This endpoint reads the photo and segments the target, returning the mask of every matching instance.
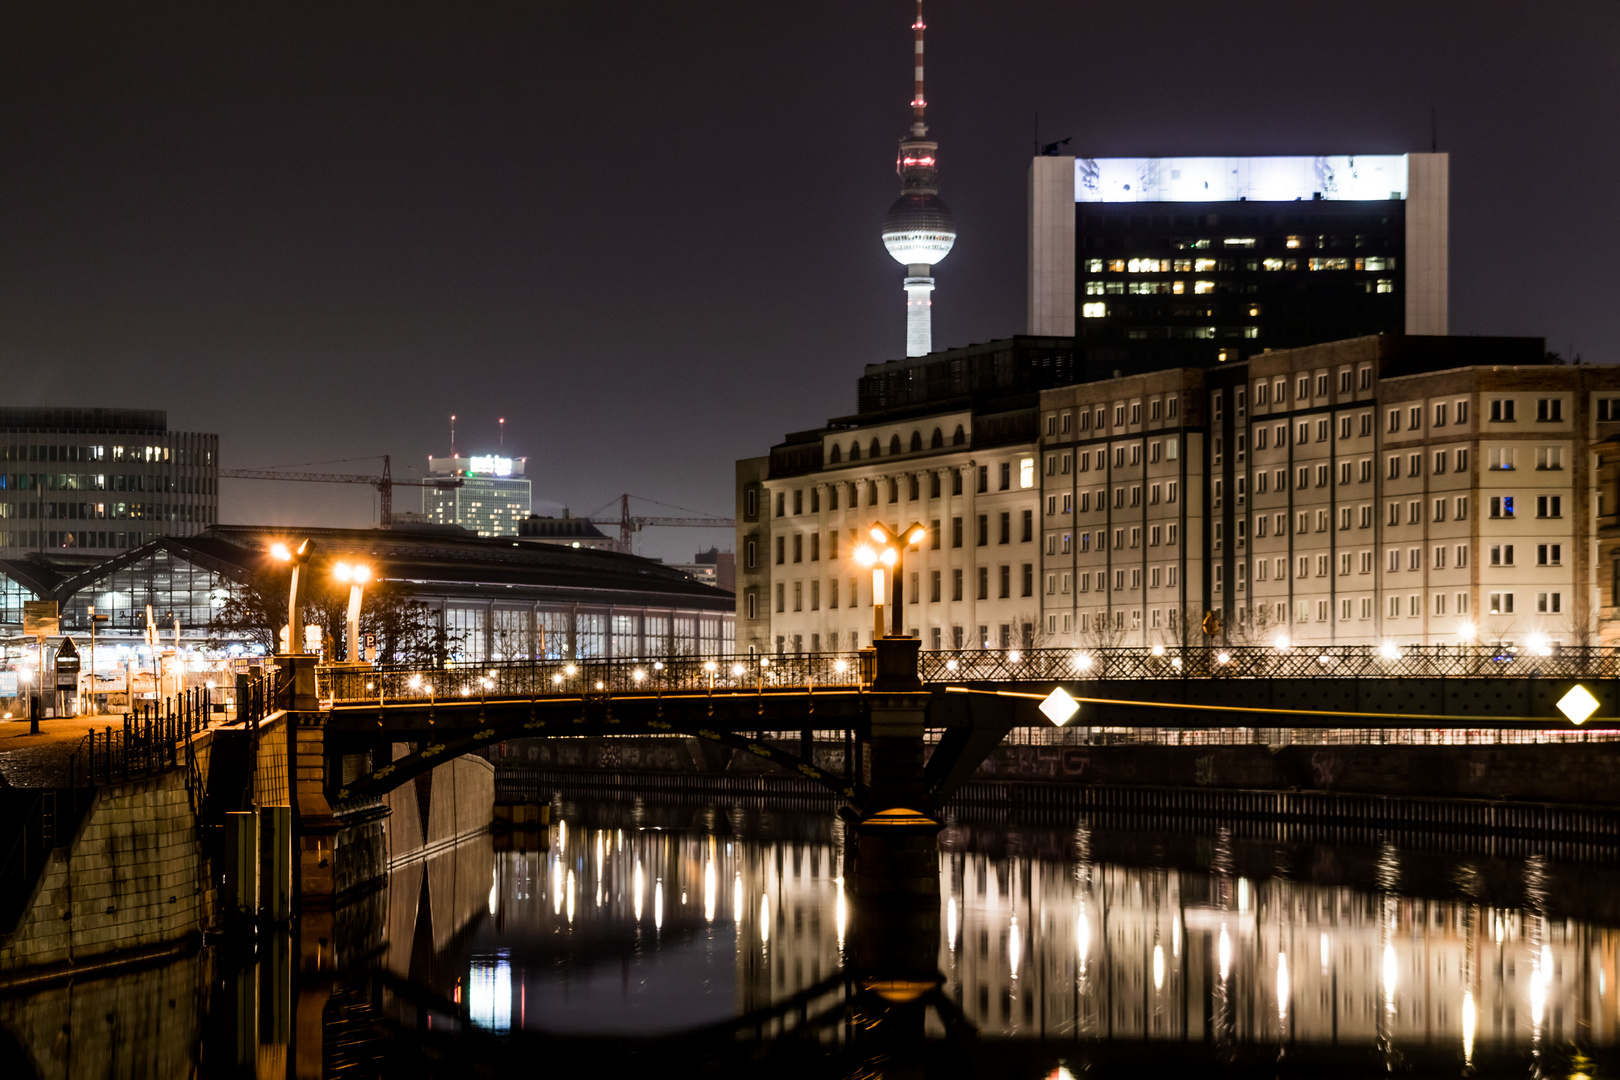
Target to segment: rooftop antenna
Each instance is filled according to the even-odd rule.
[[[456,415],[451,413],[450,420],[450,446],[452,459],[456,457],[455,444],[455,427]]]
[[[1438,153],[1437,124],[1436,109],[1434,105],[1431,105],[1431,152]]]
[[[499,428],[499,446],[502,451],[504,451],[504,418],[500,418],[498,422]]]

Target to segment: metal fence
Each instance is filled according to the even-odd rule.
[[[920,658],[920,677],[925,684],[1030,682],[1035,683],[1186,679],[1541,678],[1620,678],[1620,647],[1563,647],[1540,650],[1448,645],[1401,647],[1355,646],[1281,648],[1269,646],[924,651]],[[320,698],[338,702],[474,698],[520,698],[656,692],[801,690],[861,686],[861,655],[856,653],[696,656],[495,662],[438,668],[329,665],[317,669]]]
[[[91,729],[69,758],[68,788],[75,791],[80,787],[150,776],[175,768],[197,771],[191,738],[207,727],[212,707],[209,688],[202,687],[163,702],[138,703],[135,710],[124,715],[120,726],[106,725],[101,733]]]
[[[741,655],[706,657],[693,656],[599,660],[493,662],[444,668],[324,666],[318,669],[318,694],[323,700],[350,702],[408,699],[523,698],[580,694],[782,690],[799,691],[809,688],[861,686],[860,661],[858,654],[802,654],[778,657]]]

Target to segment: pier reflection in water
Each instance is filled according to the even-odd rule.
[[[864,896],[853,835],[832,815],[682,808],[624,810],[564,804],[562,818],[532,850],[498,851],[486,835],[395,870],[387,889],[340,914],[324,937],[266,938],[249,961],[220,947],[165,967],[0,999],[0,1051],[24,1056],[41,1077],[139,1074],[143,1062],[170,1062],[163,1074],[270,1076],[464,1075],[474,1064],[505,1068],[543,1056],[608,1072],[626,1066],[800,1075],[1021,1075],[1215,1065],[1303,1075],[1393,1069],[1421,1074],[1550,1075],[1612,1067],[1615,1060],[1620,868],[1465,856],[1393,846],[1326,846],[1237,837],[1218,829],[1151,835],[1075,824],[1065,829],[949,828],[939,836],[937,918],[895,918],[892,898]]]

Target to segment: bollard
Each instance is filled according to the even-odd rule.
[[[259,899],[259,876],[260,864],[258,814],[252,811],[232,811],[226,813],[224,879],[221,898],[223,912],[228,921],[253,920],[257,915]]]

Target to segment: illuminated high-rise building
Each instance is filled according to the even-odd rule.
[[[934,288],[933,267],[950,252],[956,237],[954,217],[938,195],[936,161],[937,143],[927,138],[924,87],[924,28],[921,0],[918,0],[914,31],[914,76],[913,119],[909,135],[900,142],[896,169],[902,180],[902,193],[883,218],[882,238],[889,255],[906,267],[907,323],[906,356],[920,356],[931,352],[931,294]]]
[[[423,487],[423,513],[429,523],[458,525],[480,536],[517,536],[520,531],[520,523],[530,515],[532,496],[530,481],[523,476],[526,459],[484,455],[467,456],[453,455],[448,458],[429,458],[429,473],[432,478],[458,477],[463,481],[459,487]]]

